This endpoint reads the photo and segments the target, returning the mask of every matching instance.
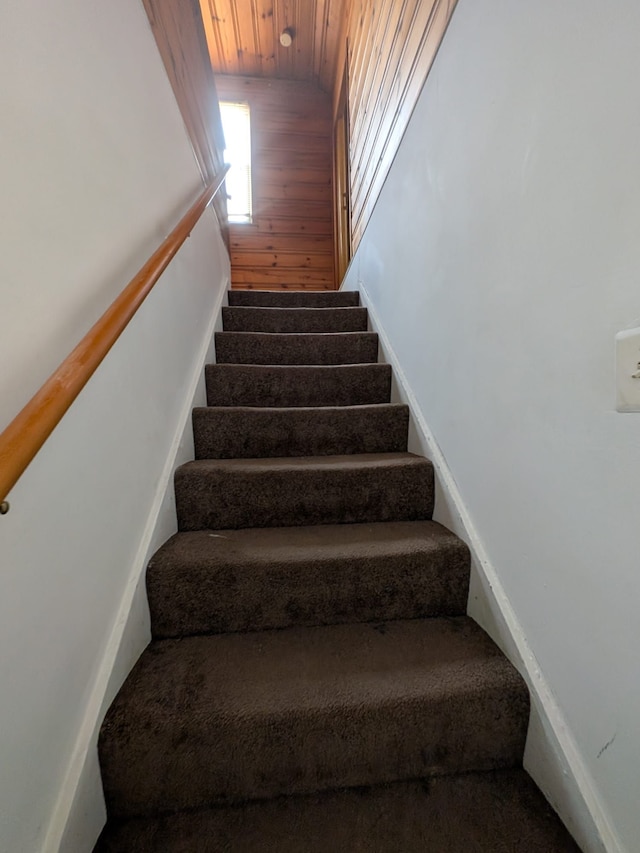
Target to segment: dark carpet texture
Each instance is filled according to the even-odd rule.
[[[363,364],[328,366],[297,366],[219,365],[207,365],[205,372],[208,405],[212,407],[221,406],[278,407],[311,407],[363,405],[388,403],[390,399],[392,374],[390,366],[385,364]]]
[[[174,472],[178,531],[151,558],[146,579],[153,638],[108,710],[99,737],[99,753],[109,821],[95,849],[100,853],[433,853],[576,853],[578,848],[521,766],[530,711],[525,681],[486,633],[466,614],[471,554],[459,537],[431,520],[435,490],[433,465],[407,450],[409,408],[391,401],[391,367],[377,363],[378,343],[356,293],[231,292],[216,341],[217,364],[206,367],[207,406],[193,411],[195,458]]]
[[[352,332],[315,334],[278,334],[223,331],[215,334],[217,362],[239,364],[326,365],[376,362],[378,353],[378,339],[376,334],[367,332]]]
[[[128,816],[334,788],[449,773],[517,766],[521,759],[528,723],[528,693],[519,675],[476,624],[466,617],[355,624],[185,638],[152,644],[139,661],[105,720],[100,741],[104,787],[110,814]]]
[[[367,330],[367,309],[358,307],[337,308],[331,311],[320,308],[298,308],[280,309],[256,307],[223,307],[222,314],[225,331],[239,332],[248,331],[275,333],[293,333],[306,332],[313,333],[336,332],[355,332]]]
[[[232,807],[181,813],[149,820],[114,821],[106,833],[97,853],[279,853],[580,853],[577,847],[529,777],[523,770],[505,770],[498,772],[452,776],[319,793],[308,796],[284,797]]]
[[[360,306],[359,292],[355,291],[325,292],[281,291],[240,291],[229,291],[228,300],[230,306],[268,307],[285,308],[334,308]]]
[[[179,467],[175,473],[176,508],[179,530],[187,530],[373,522],[380,521],[430,519],[433,510],[434,492],[433,468],[429,460],[407,453],[358,455],[193,461]]]
[[[204,407],[193,410],[193,425],[196,459],[211,458],[245,458],[390,453],[407,451],[408,407],[402,405],[382,404],[363,406],[296,408]]]
[[[426,521],[218,531],[207,530],[173,536],[156,554],[148,567],[147,584],[154,637],[178,637],[193,634],[248,631],[288,627],[417,618],[438,615],[462,615],[466,609],[469,581],[469,552],[460,539],[437,523]]]

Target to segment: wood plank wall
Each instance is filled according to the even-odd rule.
[[[412,112],[458,0],[352,0],[346,26],[348,41],[348,97],[350,140],[350,179],[353,247],[354,251],[363,233],[410,118]]]
[[[155,39],[180,110],[204,181],[208,183],[218,174],[223,164],[223,137],[214,78],[203,28],[198,0],[143,0]],[[223,229],[226,222],[226,200],[223,193],[218,193],[213,203]]]
[[[327,91],[332,89],[339,47],[339,40],[345,0],[199,0],[213,67],[217,74],[280,78],[314,82]],[[291,28],[294,34],[294,45],[289,48],[283,47],[278,40],[284,27]]]
[[[332,97],[313,84],[285,80],[218,75],[216,81],[219,99],[249,103],[252,139],[253,224],[229,224],[233,287],[237,289],[335,289],[332,190]]]

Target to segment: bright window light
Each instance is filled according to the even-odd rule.
[[[220,107],[225,143],[225,161],[232,166],[226,177],[226,190],[229,197],[227,204],[229,223],[250,223],[252,219],[251,164],[250,116],[249,106],[245,103],[220,102]]]

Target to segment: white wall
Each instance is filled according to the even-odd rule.
[[[638,675],[640,571],[640,416],[614,412],[613,342],[616,331],[637,324],[640,313],[640,114],[638,106],[640,7],[635,0],[619,0],[606,8],[595,0],[511,2],[504,0],[461,0],[370,224],[348,273],[345,288],[363,286],[433,444],[479,557],[471,609],[488,624],[490,607],[474,600],[495,578],[503,614],[520,633],[516,643],[520,653],[531,652],[526,665],[530,680],[569,756],[574,779],[546,768],[544,721],[534,720],[526,762],[588,850],[600,849],[593,824],[569,803],[574,793],[560,790],[578,783],[609,850],[637,850],[640,826],[637,796],[640,761],[640,679]]]
[[[58,850],[66,824],[66,846],[75,853],[90,849],[103,816],[95,776],[94,739],[100,710],[148,637],[147,613],[137,590],[147,554],[171,529],[170,463],[189,455],[190,438],[183,432],[191,400],[202,398],[201,370],[228,278],[228,261],[214,214],[208,210],[160,282],[11,495],[11,512],[0,520],[0,850],[15,853]],[[201,179],[141,3],[128,0],[4,0],[0,7],[0,229],[0,428],[4,427],[97,318],[166,235],[201,190]]]

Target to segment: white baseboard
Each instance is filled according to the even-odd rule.
[[[41,853],[90,853],[106,820],[106,814],[97,753],[97,738],[104,714],[130,670],[150,640],[150,623],[145,587],[145,570],[151,556],[166,539],[176,531],[175,503],[173,493],[173,474],[177,466],[193,458],[193,439],[191,429],[191,413],[194,406],[204,404],[204,364],[211,359],[214,333],[219,325],[222,306],[227,298],[228,282],[222,283],[188,388],[164,468],[160,476],[140,542],[102,659],[97,666],[96,675],[64,780],[50,822]]]
[[[433,462],[437,482],[435,519],[451,529],[467,543],[472,553],[472,576],[468,612],[492,637],[522,674],[531,694],[531,716],[524,762],[525,768],[545,795],[585,853],[627,853],[610,822],[591,775],[584,762],[566,721],[529,645],[521,625],[481,539],[445,458],[413,393],[364,285],[360,281],[359,286],[363,304],[368,308],[370,326],[379,335],[381,360],[392,365],[394,375],[392,399],[406,403],[411,410],[410,451],[424,454]]]

